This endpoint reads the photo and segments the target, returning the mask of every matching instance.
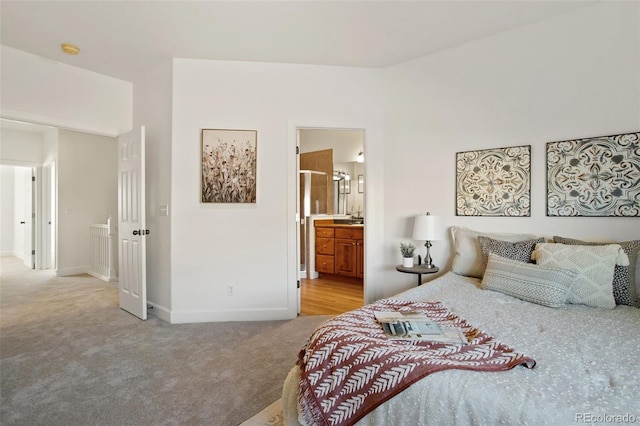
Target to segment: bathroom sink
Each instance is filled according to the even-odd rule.
[[[334,219],[334,224],[340,224],[355,225],[359,225],[364,224],[364,219],[362,218],[351,218],[349,219]]]

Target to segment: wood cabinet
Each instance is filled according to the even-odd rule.
[[[316,229],[315,251],[316,255],[316,269],[318,272],[334,274],[335,273],[334,260],[335,247],[334,238],[334,228],[326,227],[320,227]]]
[[[357,240],[356,249],[356,277],[360,278],[364,278],[364,243],[363,239]]]
[[[364,252],[363,229],[362,227],[335,225],[337,226],[324,226],[316,228],[316,270],[321,273],[327,273],[350,277],[363,278],[364,274]]]
[[[363,228],[337,228],[335,231],[335,274],[353,277],[362,277],[363,251]]]

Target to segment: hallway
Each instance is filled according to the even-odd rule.
[[[301,315],[337,315],[363,306],[363,287],[362,283],[343,281],[345,282],[320,278],[312,280],[308,279],[301,279]]]

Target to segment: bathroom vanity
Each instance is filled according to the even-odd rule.
[[[364,274],[364,224],[356,224],[335,223],[333,219],[314,220],[315,252],[315,271],[321,274],[328,274],[359,278],[363,278]]]

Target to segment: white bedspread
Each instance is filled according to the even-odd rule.
[[[372,411],[357,424],[362,425],[476,425],[495,424],[564,425],[607,421],[621,423],[624,415],[628,422],[640,423],[640,309],[624,306],[609,310],[573,305],[554,309],[526,302],[499,293],[478,289],[480,280],[449,273],[436,280],[398,295],[393,298],[418,301],[439,300],[453,312],[515,350],[533,357],[538,364],[531,370],[519,367],[508,371],[492,373],[451,370],[431,374]],[[285,381],[283,392],[283,404],[287,426],[299,424],[297,405],[298,367],[294,367]]]

